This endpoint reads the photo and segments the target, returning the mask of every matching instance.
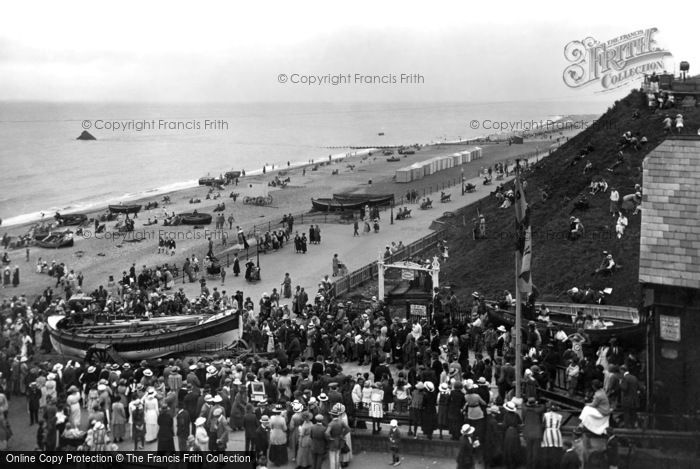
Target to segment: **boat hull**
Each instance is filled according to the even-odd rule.
[[[117,213],[131,214],[135,214],[139,212],[143,206],[140,205],[109,205],[108,207],[110,212]]]
[[[220,351],[231,345],[241,338],[239,315],[229,314],[213,320],[175,331],[152,335],[136,334],[90,334],[59,329],[58,323],[65,316],[51,316],[47,322],[51,341],[53,346],[58,353],[69,356],[84,359],[88,349],[92,346],[98,344],[109,344],[124,359],[128,361],[146,360],[174,355],[187,356]]]
[[[177,215],[180,219],[180,223],[186,225],[206,225],[212,223],[212,217],[210,214],[202,213],[196,213],[198,214],[190,213],[185,213]]]
[[[74,244],[74,238],[53,238],[49,235],[48,239],[39,240],[35,240],[35,245],[39,247],[50,249],[54,249],[68,247],[72,247]]]
[[[641,322],[636,324],[615,323],[614,326],[603,329],[586,329],[585,332],[589,337],[592,343],[598,345],[606,344],[613,336],[625,344],[642,344],[647,326]],[[515,324],[515,313],[499,309],[497,310],[490,310],[488,313],[489,321],[497,326],[502,325],[512,328]],[[577,331],[576,327],[571,323],[553,320],[554,325],[561,328],[566,334],[572,334]],[[546,323],[537,320],[536,327],[542,334],[546,329]],[[528,320],[523,319],[523,329],[526,329]]]
[[[349,211],[360,210],[369,204],[370,207],[390,205],[394,202],[394,194],[382,195],[352,194],[334,194],[332,198],[328,198],[312,199],[312,205],[315,210],[322,211]]]

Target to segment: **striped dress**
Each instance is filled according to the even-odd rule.
[[[563,448],[561,431],[560,430],[562,420],[562,416],[556,412],[549,411],[543,415],[544,430],[543,434],[541,456],[542,468],[558,468],[564,451]]]
[[[543,422],[545,427],[542,442],[542,447],[555,447],[559,448],[563,447],[562,438],[560,429],[562,418],[560,414],[551,411],[545,413],[543,417]]]

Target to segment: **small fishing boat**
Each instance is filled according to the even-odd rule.
[[[393,156],[389,158],[388,157],[386,161],[389,162],[397,162],[401,161],[401,159],[395,156]]]
[[[109,211],[113,213],[134,214],[138,213],[141,210],[142,206],[137,204],[129,204],[123,205],[109,205],[108,207]]]
[[[378,136],[383,136],[386,134],[384,132],[380,132],[379,131]]]
[[[368,205],[371,207],[389,205],[394,201],[394,194],[383,195],[355,194],[334,194],[332,198],[326,198],[312,199],[312,205],[314,210],[323,211],[349,211],[360,210]]]
[[[332,198],[321,198],[317,199],[311,198],[313,209],[319,211],[349,211],[360,210],[364,205],[362,201],[348,202],[342,202]]]
[[[75,320],[73,316],[53,315],[48,318],[47,324],[52,344],[58,353],[83,359],[88,349],[96,345],[111,346],[120,357],[128,361],[148,360],[173,355],[190,355],[197,356],[203,353],[224,350],[240,340],[242,335],[242,326],[238,312],[227,311],[216,314],[208,314],[169,316],[144,320],[116,320],[103,322]]]
[[[196,213],[183,213],[178,215],[181,224],[188,225],[207,225],[211,223],[212,219],[212,215],[205,213]]]
[[[584,330],[594,345],[600,345],[608,343],[613,336],[619,339],[623,343],[629,344],[638,343],[642,343],[646,329],[646,324],[640,320],[636,322],[629,320],[605,318],[602,314],[601,318],[606,327],[599,329],[590,328]],[[515,312],[496,308],[488,310],[488,317],[490,322],[498,326],[503,325],[507,327],[513,327],[515,324]],[[550,310],[550,319],[552,323],[556,328],[560,328],[567,334],[572,334],[577,331],[576,327],[571,316]],[[538,330],[542,333],[547,329],[547,322],[534,320]],[[534,319],[524,317],[523,318],[523,329],[526,329],[528,322]]]
[[[206,176],[208,177],[203,177],[198,180],[199,185],[208,186],[216,186],[223,185],[226,181],[222,179]],[[234,179],[239,176],[234,176],[233,179]]]
[[[55,233],[51,233],[47,236],[42,239],[36,239],[34,242],[35,245],[39,247],[51,249],[55,249],[67,247],[72,247],[74,243],[72,232],[59,232]]]
[[[63,215],[57,212],[54,217],[59,224],[63,226],[74,226],[79,225],[87,221],[87,215],[83,214],[71,214]]]
[[[333,194],[333,199],[345,203],[363,201],[366,205],[367,203],[371,206],[384,205],[390,205],[394,200],[394,194],[373,194],[351,193],[339,193],[337,194]]]

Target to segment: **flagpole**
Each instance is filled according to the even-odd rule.
[[[516,385],[515,394],[516,398],[521,398],[522,357],[522,307],[521,292],[519,286],[519,281],[522,259],[520,251],[516,249],[515,258],[515,285],[516,297],[515,326],[515,387]],[[519,159],[516,159],[515,164],[516,178],[516,182],[519,182],[520,173],[519,169]]]
[[[519,274],[521,262],[521,254],[516,251],[515,258],[515,275],[516,297],[515,326],[515,387],[516,385],[515,394],[517,398],[521,398],[522,357],[522,317],[521,304],[522,304],[520,288],[519,287]]]

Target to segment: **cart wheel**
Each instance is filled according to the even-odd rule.
[[[262,196],[258,196],[260,197],[257,197],[256,202],[255,200],[256,205],[263,205],[265,204],[265,200]]]
[[[110,363],[111,359],[107,350],[91,348],[87,351],[85,360],[89,363],[96,365],[100,363]]]

